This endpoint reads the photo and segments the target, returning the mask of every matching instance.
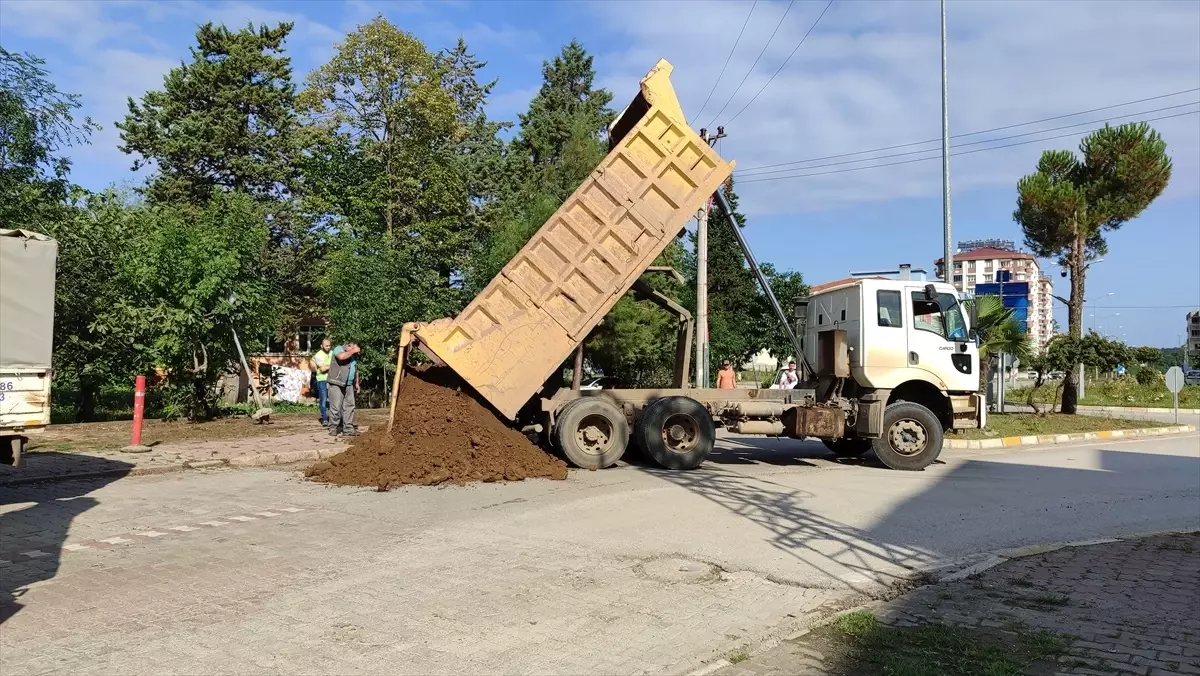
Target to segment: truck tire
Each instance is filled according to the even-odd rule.
[[[592,470],[607,468],[620,460],[628,445],[630,434],[628,423],[623,412],[615,405],[606,399],[598,397],[584,397],[567,404],[557,415],[553,437],[555,446],[561,450],[570,462],[580,468]]]
[[[911,402],[896,402],[887,406],[884,412],[882,437],[871,441],[875,454],[884,465],[894,470],[917,471],[923,469],[935,461],[941,452],[943,444],[943,427],[936,415],[924,406]]]
[[[835,440],[822,439],[822,443],[839,458],[855,458],[861,456],[873,448],[872,440],[859,437],[843,437]]]
[[[637,440],[640,447],[662,467],[675,470],[689,470],[700,466],[712,451],[716,436],[715,423],[706,408],[694,399],[682,396],[672,396],[656,400],[644,409],[636,429]]]

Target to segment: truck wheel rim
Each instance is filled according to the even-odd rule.
[[[686,453],[695,449],[699,442],[700,435],[699,426],[695,419],[690,416],[682,414],[676,414],[667,418],[662,427],[662,436],[666,449],[675,453]]]
[[[578,446],[587,453],[593,455],[601,455],[612,445],[614,437],[612,423],[605,416],[594,414],[586,416],[580,423],[575,435]]]
[[[923,451],[928,442],[926,430],[923,425],[913,419],[902,419],[894,422],[889,431],[889,444],[894,451],[903,456],[910,456],[918,454]]]

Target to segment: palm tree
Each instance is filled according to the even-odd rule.
[[[1012,355],[1021,362],[1028,362],[1033,354],[1033,345],[1015,317],[1015,310],[1004,307],[1000,297],[984,295],[967,302],[976,304],[976,332],[978,337],[980,365],[980,391],[985,390],[990,374],[990,359],[992,355],[1002,352]]]

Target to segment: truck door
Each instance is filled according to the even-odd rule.
[[[966,349],[960,349],[960,342],[965,348],[967,336],[960,308],[951,294],[941,293],[937,299],[926,299],[925,290],[910,290],[908,305],[911,329],[907,332],[908,348],[907,362],[909,367],[922,369],[934,376],[934,381],[947,389],[962,370]],[[967,374],[972,370],[969,356],[966,362]],[[962,356],[955,358],[958,352],[964,352]]]

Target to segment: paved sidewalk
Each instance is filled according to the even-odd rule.
[[[1054,664],[1040,665],[1036,673],[1087,676],[1166,676],[1170,674],[1200,675],[1200,566],[1200,532],[1073,547],[1014,559],[966,579],[922,587],[909,595],[868,608],[881,622],[896,627],[916,627],[935,623],[985,632],[1055,632],[1067,635],[1071,646]],[[793,638],[754,656],[733,655],[734,663],[715,671],[716,676],[763,676],[779,674],[870,674],[871,668],[831,654],[829,647],[810,634]]]
[[[0,465],[0,486],[28,483],[52,479],[154,474],[189,469],[229,466],[258,466],[314,460],[332,455],[344,449],[347,444],[334,438],[314,423],[311,431],[273,436],[254,436],[198,442],[164,443],[145,453],[127,453],[116,450],[44,451],[36,450],[23,455],[21,468]]]

